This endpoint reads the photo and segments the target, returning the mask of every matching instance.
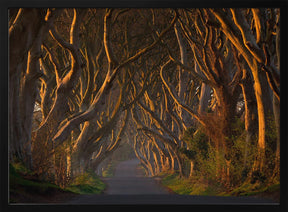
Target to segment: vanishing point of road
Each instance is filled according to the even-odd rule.
[[[157,180],[157,178],[150,177],[146,177],[140,167],[140,163],[138,159],[133,159],[126,161],[120,162],[117,166],[113,177],[106,178],[102,178],[107,185],[107,187],[103,194],[81,195],[69,201],[67,204],[86,205],[231,205],[235,204],[254,205],[278,205],[274,201],[267,199],[262,199],[254,197],[234,197],[212,196],[181,195],[179,195],[171,192],[160,184]]]

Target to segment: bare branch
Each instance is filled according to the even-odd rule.
[[[56,60],[55,55],[54,57],[54,53],[53,55],[51,51],[45,44],[42,44],[42,45],[48,54],[49,56],[49,58],[54,67],[55,74],[56,78],[57,85],[61,84],[60,83],[59,73],[60,67]]]
[[[241,9],[236,8],[238,9],[231,9],[234,21],[238,28],[241,32],[243,40],[243,42],[246,47],[259,63],[264,63],[265,61],[265,57],[262,50],[261,49],[257,44],[255,39],[251,31],[246,19],[245,19]],[[258,28],[260,27],[256,27],[259,29],[257,30],[262,30]]]
[[[143,49],[139,50],[136,54],[130,57],[124,61],[119,64],[114,70],[109,81],[112,81],[115,77],[117,73],[118,73],[120,69],[127,65],[127,64],[132,62],[136,60],[141,56],[155,47],[162,39],[166,34],[174,25],[178,18],[178,17],[176,14],[173,19],[166,29],[165,29],[159,34],[158,39],[155,40],[152,44],[148,46]]]
[[[173,88],[168,81],[164,76],[163,74],[163,70],[171,61],[172,60],[168,60],[162,67],[161,65],[160,74],[161,78],[163,83],[169,92],[174,101],[180,106],[184,109],[192,116],[196,119],[204,126],[206,126],[205,124],[196,113],[196,112],[187,105],[181,101],[178,97],[176,92]]]

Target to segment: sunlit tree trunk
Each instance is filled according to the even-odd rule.
[[[83,16],[83,11],[82,14],[74,8],[74,15],[73,20],[71,26],[70,37],[70,41],[69,43],[62,39],[55,30],[50,31],[52,36],[58,43],[69,51],[71,55],[71,69],[67,75],[62,79],[56,76],[57,84],[57,88],[53,105],[49,113],[37,131],[34,136],[34,142],[38,142],[44,139],[49,143],[57,131],[57,127],[64,118],[68,116],[70,111],[68,103],[70,95],[78,82],[78,79],[80,75],[82,63],[81,61],[81,57],[79,53],[79,28],[81,21],[81,16]],[[57,68],[55,61],[50,61],[55,64],[55,69]],[[37,150],[35,148],[35,154],[37,154]],[[55,70],[56,73],[60,70]]]
[[[106,158],[109,158],[117,148],[120,144],[120,142],[128,125],[127,122],[129,122],[130,113],[127,111],[125,111],[123,117],[122,115],[119,121],[118,119],[118,124],[120,125],[117,130],[118,131],[117,135],[113,136],[111,136],[110,142],[106,141],[105,143],[110,143],[106,145],[105,145],[104,149],[102,144],[101,148],[101,152],[96,154],[98,155],[92,158],[91,159],[91,167],[93,170],[97,170],[98,165]],[[112,128],[118,128],[116,127],[118,126],[114,127]],[[99,148],[98,149],[100,152]]]
[[[256,40],[253,36],[250,29],[248,24],[244,17],[243,12],[239,9],[231,9],[233,17],[233,21],[223,14],[223,12],[217,9],[213,9],[212,12],[221,24],[223,31],[227,37],[233,44],[242,55],[246,61],[252,73],[254,81],[254,87],[257,104],[258,118],[258,155],[255,164],[254,169],[262,171],[265,161],[265,147],[266,149],[265,140],[266,125],[265,114],[265,107],[264,103],[265,101],[263,91],[263,77],[261,80],[260,72],[262,71],[258,62],[262,60],[264,54],[259,47],[256,46]],[[236,33],[240,29],[241,35]]]
[[[56,85],[56,78],[54,74],[50,72],[49,68],[45,65],[42,59],[40,59],[40,62],[41,70],[43,70],[43,75],[40,79],[42,83],[41,86],[39,93],[41,100],[41,105],[40,103],[42,115],[42,121],[45,120],[50,110],[53,103],[52,99],[53,97],[53,90],[55,89]]]
[[[22,118],[21,128],[23,133],[22,136],[24,148],[24,161],[27,167],[30,169],[32,168],[31,142],[32,120],[35,103],[37,92],[37,88],[36,88],[38,80],[41,75],[39,64],[39,59],[41,44],[41,40],[37,39],[38,43],[36,42],[31,49],[28,54],[27,69],[24,79],[23,86],[21,90],[21,94],[20,101],[21,107],[20,111]]]
[[[253,141],[253,138],[257,139],[256,138],[257,131],[258,127],[257,128],[258,123],[257,116],[257,104],[252,80],[249,72],[245,69],[243,69],[243,76],[240,83],[242,90],[243,95],[245,104],[245,125],[246,137],[245,142],[244,163],[244,167],[248,169],[247,165],[248,147]]]
[[[170,156],[169,159],[169,164],[171,168],[171,170],[174,170],[172,171],[176,170],[175,159],[175,157],[173,153],[172,153],[170,148],[169,147],[167,148]]]
[[[10,104],[9,113],[9,124],[10,156],[10,160],[14,156],[23,161],[28,168],[31,168],[32,164],[30,139],[32,127],[32,118],[37,91],[36,84],[37,86],[37,81],[41,75],[39,67],[39,59],[41,56],[41,45],[44,34],[45,23],[44,18],[46,14],[46,10],[30,9],[19,9],[18,14],[9,29],[9,106]],[[28,56],[27,65],[25,63]],[[25,74],[25,66],[27,70]],[[47,21],[49,16],[47,14]]]
[[[201,83],[200,90],[199,104],[198,109],[198,113],[201,114],[208,111],[205,110],[207,110],[209,103],[208,101],[211,97],[211,87],[208,85],[204,83]],[[195,63],[195,70],[198,74],[203,75],[201,72],[199,67],[197,63]]]
[[[257,64],[255,60],[254,61],[254,70],[252,70],[252,72],[254,79],[254,86],[256,97],[257,102],[258,120],[258,147],[258,154],[255,165],[255,169],[260,169],[258,170],[262,171],[265,161],[265,154],[266,142],[265,135],[266,131],[265,116],[265,112],[263,100],[263,94],[259,77]]]
[[[177,39],[180,50],[180,56],[181,60],[180,60],[182,64],[186,66],[187,64],[187,46],[184,40],[180,31],[180,26],[179,28],[178,23],[176,23],[174,27],[174,29]],[[186,92],[187,88],[188,77],[187,70],[186,72],[184,68],[179,67],[178,78],[179,76],[178,91],[178,95],[180,99],[184,99],[184,96]],[[189,115],[182,107],[178,106],[178,110],[179,116],[181,119],[182,120],[184,129],[186,129],[191,126],[191,119],[189,116]]]

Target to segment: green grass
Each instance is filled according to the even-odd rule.
[[[82,194],[98,194],[102,193],[106,186],[100,179],[93,171],[88,171],[83,174],[75,178],[73,181],[66,189],[75,193]]]
[[[162,177],[161,183],[165,186],[169,188],[173,191],[178,194],[187,195],[195,195],[218,196],[260,196],[269,198],[277,200],[279,194],[280,188],[280,184],[264,185],[257,183],[252,184],[248,183],[243,183],[242,185],[235,187],[232,191],[228,191],[224,188],[217,182],[208,182],[200,178],[196,178],[196,177],[188,179],[186,178],[180,178],[177,173],[162,173],[158,176]]]
[[[245,183],[240,186],[234,189],[230,192],[229,193],[230,195],[239,196],[252,196],[268,193],[272,193],[279,192],[280,190],[280,185],[279,183],[270,185],[262,185],[258,183],[253,184],[247,183]]]
[[[34,202],[45,201],[45,197],[50,197],[58,193],[66,192],[58,186],[49,182],[44,181],[40,181],[32,172],[26,169],[20,164],[15,164],[15,166],[10,164],[9,175],[9,203],[30,202]]]
[[[178,194],[187,195],[200,195],[204,193],[207,187],[205,184],[206,183],[200,183],[200,181],[196,183],[195,182],[195,178],[194,180],[192,179],[180,178],[178,174],[176,173],[170,173],[163,177],[162,182],[163,185],[169,188],[173,191]]]
[[[31,198],[41,196],[52,196],[58,193],[66,193],[73,194],[71,193],[80,194],[99,194],[104,190],[106,186],[94,172],[90,171],[86,172],[83,174],[75,178],[71,184],[65,188],[61,188],[54,184],[46,181],[40,180],[29,170],[25,169],[21,164],[10,164],[9,176],[10,196],[10,203],[18,202],[19,195],[25,199],[25,195],[31,202]]]
[[[23,175],[30,177],[32,176],[30,171],[27,170],[17,163],[14,167],[14,165],[10,165],[9,180],[10,187],[10,191],[15,192],[20,186],[24,192],[29,192],[39,194],[45,194],[50,193],[56,190],[57,189],[61,189],[60,187],[54,184],[47,182],[33,179],[33,180],[24,178]]]
[[[31,175],[33,174],[32,171],[23,166],[21,163],[15,163],[13,164],[14,165],[10,164],[10,174],[18,175],[18,177],[20,173],[26,175]]]

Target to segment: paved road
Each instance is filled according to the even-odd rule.
[[[139,167],[140,163],[138,159],[134,159],[119,163],[115,170],[114,177],[108,178],[103,178],[104,182],[106,182],[108,188],[104,192],[104,194],[130,195],[159,194],[169,194],[168,190],[160,186],[154,178],[144,176],[143,170]]]
[[[136,158],[135,160],[123,161],[117,166],[115,172],[114,177],[102,179],[107,183],[107,188],[104,192],[104,194],[92,195],[82,195],[70,201],[69,204],[109,205],[172,205],[210,205],[229,205],[233,204],[262,205],[275,205],[276,203],[270,200],[261,199],[252,197],[227,197],[205,196],[178,195],[170,192],[159,184],[154,178],[144,176],[143,170],[139,169],[139,162]]]

